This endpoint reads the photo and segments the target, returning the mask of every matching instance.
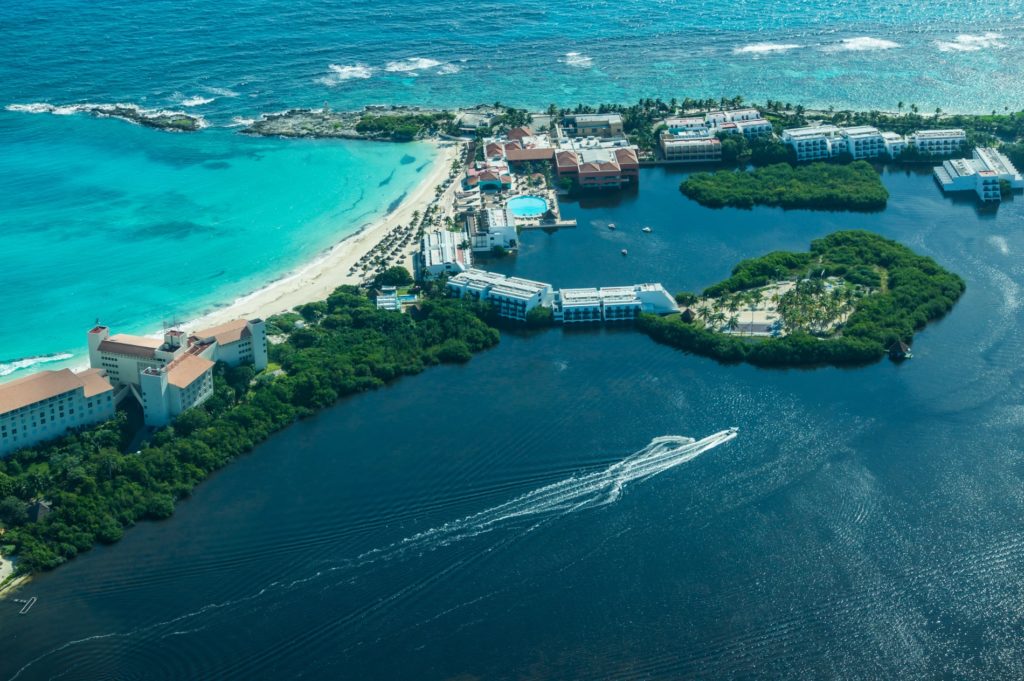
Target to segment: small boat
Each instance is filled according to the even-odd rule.
[[[611,230],[615,230],[616,228],[616,227],[615,223],[609,223],[608,225],[608,229]]]
[[[652,228],[648,226],[644,226],[641,231],[645,233],[650,233],[652,232]]]
[[[622,249],[620,253],[624,256],[628,255],[628,250],[626,249]]]

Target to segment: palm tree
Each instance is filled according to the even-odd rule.
[[[904,107],[905,106],[903,101],[899,101],[897,105],[898,111],[901,114]]]
[[[720,328],[721,324],[727,319],[726,315],[723,312],[719,311],[712,315],[711,319],[712,325],[716,326],[716,328]]]
[[[730,331],[735,331],[739,327],[740,323],[739,317],[737,315],[733,315],[728,318],[727,325]]]

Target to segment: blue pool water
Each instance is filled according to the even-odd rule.
[[[514,216],[519,217],[537,217],[543,214],[548,208],[547,201],[541,197],[528,195],[515,197],[511,199],[507,202],[507,206]]]

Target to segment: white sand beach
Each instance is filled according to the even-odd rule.
[[[358,233],[338,243],[326,253],[283,278],[235,301],[230,305],[216,310],[191,321],[185,325],[186,330],[209,327],[237,318],[264,318],[289,310],[303,303],[324,299],[337,287],[344,284],[356,284],[361,279],[356,275],[348,275],[349,270],[395,226],[410,223],[414,212],[423,213],[426,207],[435,200],[436,187],[447,179],[453,162],[459,154],[459,146],[456,142],[437,141],[438,154],[426,177],[406,198],[398,208]]]

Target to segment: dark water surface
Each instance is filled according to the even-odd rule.
[[[797,248],[837,228],[862,226],[903,241],[965,276],[969,289],[951,315],[916,338],[915,359],[897,367],[887,361],[859,370],[774,371],[722,366],[656,344],[630,329],[551,331],[525,336],[506,333],[500,346],[461,367],[441,367],[345,402],[284,432],[202,485],[169,522],[139,525],[114,547],[97,549],[22,590],[40,600],[27,618],[0,602],[0,678],[221,678],[486,679],[683,678],[1022,678],[1024,483],[1021,282],[1024,259],[1020,197],[989,214],[941,197],[930,177],[888,172],[885,179],[893,195],[888,211],[871,215],[702,209],[677,194],[678,174],[649,169],[637,194],[595,205],[566,203],[562,212],[581,221],[576,231],[526,234],[522,254],[499,267],[566,286],[662,281],[672,289],[697,289],[724,277],[735,260],[779,248]],[[597,475],[661,435],[704,436],[736,424],[740,437],[656,476],[627,482],[620,496],[576,497],[569,486],[562,511],[536,515],[528,501],[487,511],[538,488],[577,475]]]

